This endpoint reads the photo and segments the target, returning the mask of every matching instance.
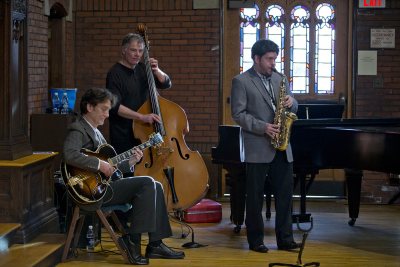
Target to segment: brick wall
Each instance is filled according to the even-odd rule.
[[[28,68],[27,72],[28,78],[28,106],[29,114],[34,113],[43,113],[48,104],[48,57],[48,19],[43,13],[43,1],[39,0],[28,0],[27,33],[28,37],[27,50],[28,55],[27,64]]]
[[[199,151],[204,157],[211,176],[217,176],[217,167],[211,164],[210,153],[211,147],[217,143],[219,110],[218,104],[220,68],[219,44],[220,40],[220,13],[219,9],[207,10],[193,10],[191,0],[166,1],[94,0],[81,0],[73,2],[72,21],[65,21],[65,87],[78,87],[78,101],[84,90],[92,86],[105,86],[106,71],[120,58],[120,42],[124,35],[135,30],[138,23],[145,23],[148,28],[148,35],[150,42],[150,56],[159,59],[160,67],[172,77],[173,88],[161,93],[163,97],[175,102],[185,110],[191,130],[185,139],[191,149]],[[46,1],[50,9],[54,5],[61,5],[68,13],[70,0],[56,1],[28,0],[28,69],[29,113],[43,113],[49,105],[48,86],[48,18],[45,14]],[[104,130],[107,138],[108,131]]]
[[[204,148],[204,153],[210,153],[210,147],[217,142],[218,112],[218,97],[220,72],[219,55],[220,14],[219,10],[192,10],[192,1],[129,1],[93,0],[91,1],[77,1],[75,6],[76,30],[76,86],[80,89],[86,89],[91,86],[105,86],[106,73],[113,64],[120,59],[120,42],[124,35],[135,31],[138,23],[145,23],[148,29],[147,33],[150,43],[150,56],[159,60],[161,69],[168,73],[172,79],[173,87],[165,92],[161,92],[162,96],[180,105],[186,112],[190,126],[190,131],[186,138],[187,143],[209,144],[197,146]]]
[[[355,117],[374,117],[378,118],[387,117],[400,117],[400,87],[399,85],[400,79],[399,75],[400,71],[400,34],[400,24],[399,9],[386,9],[378,10],[358,10],[357,17],[356,39],[357,37],[356,51],[361,50],[377,50],[377,76],[356,76],[355,99]],[[370,49],[370,28],[393,28],[396,32],[396,48],[392,49]]]
[[[79,88],[78,99],[84,90],[92,86],[105,86],[106,73],[111,66],[120,59],[120,44],[123,37],[130,32],[135,32],[138,23],[144,23],[147,27],[147,33],[150,43],[150,56],[159,60],[161,69],[171,77],[173,85],[171,89],[161,92],[161,96],[178,104],[185,110],[189,123],[190,131],[185,137],[188,147],[201,153],[207,165],[210,176],[211,187],[208,196],[215,196],[217,189],[218,166],[211,164],[211,147],[217,143],[218,139],[219,98],[220,56],[219,52],[220,38],[220,13],[219,9],[205,10],[193,10],[191,0],[164,1],[89,0],[87,1],[76,1],[75,12],[76,55],[75,70],[76,83],[75,87]],[[107,124],[102,131],[108,137]]]
[[[356,11],[356,48],[354,54],[356,58],[358,50],[377,50],[377,76],[356,76],[355,97],[355,117],[378,118],[389,118],[400,117],[400,75],[400,17],[398,16],[400,11],[400,5],[399,1],[387,1],[387,9],[364,9]],[[397,192],[398,188],[390,185],[387,174],[372,172],[364,172],[364,177],[362,187],[362,201],[366,202],[381,203],[387,203],[393,195]],[[393,49],[374,49],[370,48],[370,28],[394,28],[396,33],[396,47]]]
[[[65,67],[66,73],[65,80],[65,84],[67,88],[75,88],[75,40],[74,25],[73,21],[67,21],[66,24],[66,34],[65,39],[66,37],[65,56],[65,61],[66,65]]]
[[[27,30],[28,40],[27,50],[28,56],[27,60],[28,72],[28,106],[29,114],[36,113],[44,113],[49,104],[48,81],[48,55],[49,51],[48,42],[48,35],[49,29],[48,22],[48,18],[43,0],[28,0]],[[74,64],[74,27],[72,21],[65,21],[66,34],[65,51],[65,83],[66,87],[74,87],[75,83],[74,72],[75,68]],[[68,12],[69,0],[58,1],[57,4],[62,5]],[[57,2],[56,1],[49,0],[49,9]],[[65,20],[65,17],[60,19]]]

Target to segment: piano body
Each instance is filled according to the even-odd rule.
[[[212,162],[216,164],[222,164],[223,168],[228,172],[229,179],[226,179],[226,183],[230,185],[230,200],[231,214],[230,219],[236,226],[234,229],[235,232],[239,232],[244,221],[245,201],[245,164],[241,155],[242,151],[241,146],[242,146],[241,127],[229,125],[219,125],[219,142],[218,146],[212,148]]]
[[[339,119],[329,118],[327,119],[300,119],[294,122],[292,126],[291,142],[294,159],[294,172],[300,186],[301,199],[300,204],[300,214],[294,216],[293,221],[306,222],[310,220],[310,214],[306,214],[306,176],[314,177],[320,169],[345,169],[349,209],[350,225],[354,225],[359,213],[362,172],[364,170],[400,174],[400,157],[397,152],[400,147],[400,119]],[[234,139],[238,137],[240,127],[236,126],[220,125],[219,130],[219,142],[217,147],[212,148],[212,157],[213,163],[222,164],[233,179],[237,179],[243,183],[245,171],[245,167],[238,156],[233,154],[232,146],[236,146],[239,142]],[[243,219],[233,219],[234,224],[243,223]],[[230,196],[235,199],[235,190]],[[244,187],[238,186],[237,190]],[[241,212],[231,211],[236,214]],[[230,150],[226,154],[228,146]]]

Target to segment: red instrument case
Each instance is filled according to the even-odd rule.
[[[222,205],[215,201],[208,199],[202,199],[201,201],[192,207],[184,211],[184,221],[188,223],[213,223],[220,222],[222,218]]]

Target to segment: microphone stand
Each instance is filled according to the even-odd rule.
[[[191,241],[183,244],[182,247],[187,248],[198,248],[207,246],[194,241],[194,229],[188,224],[182,220],[183,216],[183,211],[181,210],[177,210],[173,213],[175,213],[175,217],[178,218],[178,223],[187,227],[191,233]],[[185,239],[187,236],[186,234]]]
[[[203,245],[194,241],[194,232],[193,228],[189,225],[185,223],[184,224],[190,229],[191,233],[191,241],[183,244],[182,247],[189,248],[195,248],[204,247],[208,245]]]

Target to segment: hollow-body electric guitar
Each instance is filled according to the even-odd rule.
[[[133,155],[135,148],[139,148],[141,150],[151,147],[160,145],[163,141],[162,136],[158,133],[154,133],[150,135],[149,140],[129,150],[118,155],[117,154],[112,146],[108,144],[104,144],[99,146],[96,151],[91,151],[83,148],[81,152],[87,156],[93,156],[108,162],[111,165],[115,167],[116,170],[109,178],[99,171],[95,172],[90,171],[67,164],[63,161],[61,164],[61,172],[64,183],[67,185],[67,189],[72,198],[77,202],[81,204],[88,204],[95,203],[102,199],[107,191],[108,185],[110,180],[117,180],[123,176],[117,167],[119,163],[128,159]]]

